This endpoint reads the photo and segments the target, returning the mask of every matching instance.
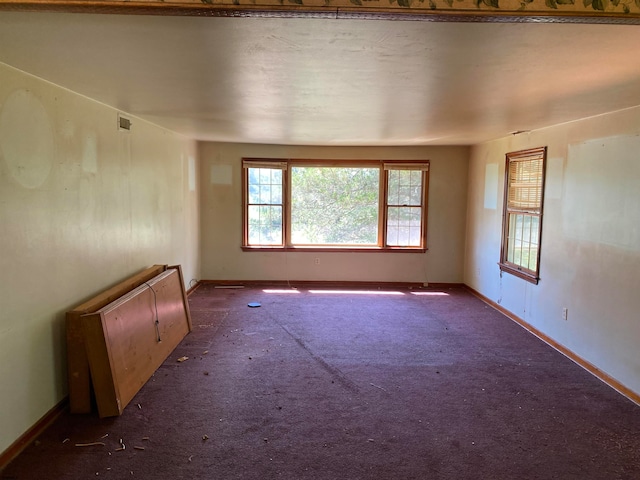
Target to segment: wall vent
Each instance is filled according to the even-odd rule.
[[[118,114],[118,129],[121,131],[130,131],[132,125],[131,120],[127,117],[121,114]]]

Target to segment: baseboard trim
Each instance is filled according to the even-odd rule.
[[[201,284],[203,282],[199,281],[195,281],[197,282],[192,286],[190,286],[186,293],[187,296],[191,295]]]
[[[205,284],[223,287],[263,287],[267,286],[272,287],[321,288],[359,288],[382,289],[402,288],[406,289],[429,288],[437,289],[458,288],[464,287],[464,284],[458,283],[432,283],[426,284],[418,282],[386,282],[364,281],[332,281],[300,280],[202,280],[197,284]]]
[[[445,290],[446,289],[455,289],[459,288],[462,289],[467,287],[462,283],[441,283],[437,282],[435,283],[430,283],[426,284],[423,288],[439,289]]]
[[[566,347],[554,340],[519,317],[466,284],[466,289],[475,296],[487,304],[503,314],[532,334],[562,354],[612,388],[635,403],[640,406],[640,395],[627,387]]]
[[[0,472],[26,448],[30,444],[33,442],[67,409],[69,402],[68,396],[66,396],[52,408],[31,427],[5,450],[0,455]]]

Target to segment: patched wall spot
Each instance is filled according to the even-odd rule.
[[[47,111],[37,97],[27,90],[17,90],[6,98],[0,111],[0,150],[4,159],[13,178],[26,188],[36,188],[42,185],[48,177],[52,167],[54,152],[54,139],[50,120]]]

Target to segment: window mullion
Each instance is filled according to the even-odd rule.
[[[243,240],[243,245],[248,245],[249,236],[248,229],[248,221],[249,199],[248,174],[248,169],[243,168],[242,171],[242,190],[243,208],[242,213],[243,217],[242,236]]]
[[[427,232],[427,225],[428,213],[427,209],[428,199],[428,189],[429,183],[428,179],[429,173],[428,169],[422,172],[421,181],[422,181],[421,190],[421,246],[423,249],[427,244],[427,240],[426,236]]]
[[[291,165],[289,162],[286,169],[283,172],[283,242],[285,247],[291,247],[291,227],[290,229],[291,221],[291,184],[290,179]]]
[[[380,183],[379,206],[379,217],[378,240],[378,246],[383,247],[387,247],[387,229],[388,207],[388,170],[384,170],[382,165],[380,168]]]

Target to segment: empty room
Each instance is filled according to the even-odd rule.
[[[164,1],[0,1],[0,471],[1,479],[159,478],[256,479],[629,479],[640,478],[640,112],[640,7],[637,2],[475,1]],[[125,320],[119,308],[136,298],[146,306]]]

